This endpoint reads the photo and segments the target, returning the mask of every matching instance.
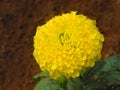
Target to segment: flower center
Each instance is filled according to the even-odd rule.
[[[63,45],[70,39],[70,38],[68,34],[66,33],[61,33],[59,36],[59,40],[62,46]]]

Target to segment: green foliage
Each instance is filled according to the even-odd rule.
[[[36,75],[34,77],[35,80],[38,80],[38,82],[35,87],[34,90],[120,90],[120,57],[112,56],[107,58],[102,61],[97,61],[94,67],[93,68],[89,68],[85,71],[87,72],[82,73],[82,75],[80,77],[76,78],[67,79],[63,76],[60,77],[56,80],[54,80],[50,79],[49,74],[48,72],[43,72]],[[47,77],[41,80],[39,78],[42,77]]]
[[[120,85],[120,71],[112,71],[108,72],[105,76],[104,74],[104,80],[112,84],[119,85]]]
[[[67,83],[67,89],[63,89],[66,90],[82,90],[83,86],[83,84],[80,78],[75,78],[73,79],[69,79]]]
[[[102,71],[108,72],[109,71],[120,70],[120,57],[112,56],[113,57],[109,57],[104,60],[105,64],[106,63],[103,68]]]
[[[120,88],[119,84],[120,86],[120,57],[112,56],[113,57],[109,57],[102,61],[97,61],[94,67],[93,68],[89,68],[84,74],[83,77],[84,75],[83,79],[86,79],[82,81],[85,81],[86,84],[84,86],[84,90],[115,90],[119,88]]]
[[[86,72],[84,73],[83,78],[87,80],[87,82],[89,78],[89,80],[94,78],[93,77],[93,76],[100,73],[101,70],[105,64],[105,62],[101,61],[97,61],[94,67],[92,68],[88,68]]]
[[[35,79],[37,79],[41,77],[46,77],[50,76],[49,73],[50,72],[45,71],[43,72],[41,72],[37,74],[34,76],[32,77]]]
[[[59,86],[56,82],[56,81],[49,78],[46,78],[38,82],[34,89],[35,90],[65,90]]]
[[[80,90],[105,90],[104,85],[105,87],[105,83],[98,82],[92,81],[94,82],[89,83],[83,87],[84,88]]]

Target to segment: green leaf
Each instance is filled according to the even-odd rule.
[[[49,78],[46,78],[42,80],[37,83],[34,89],[35,90],[65,90],[59,86],[56,82],[56,81]]]
[[[67,90],[82,90],[83,86],[83,84],[80,78],[77,78],[73,79],[69,79],[67,83]]]
[[[85,85],[83,90],[105,90],[104,85],[105,87],[105,84],[101,82],[92,82],[90,83],[86,85]]]
[[[102,70],[103,71],[107,72],[113,70],[120,69],[120,58],[115,56],[110,56],[112,57],[109,57],[104,60],[105,64]]]
[[[43,72],[41,72],[33,76],[33,77],[35,80],[41,77],[46,77],[50,76],[49,73],[50,72],[45,71]]]
[[[104,77],[104,81],[105,80],[109,83],[117,85],[120,85],[120,71],[110,71],[112,72],[108,72]]]
[[[115,65],[120,71],[120,57],[117,57],[117,63],[116,61]]]
[[[88,68],[88,72],[87,70],[84,76],[86,76],[83,78],[90,80],[88,79],[92,79],[94,75],[98,74],[99,72],[100,74],[100,71],[103,67],[105,64],[103,61],[97,61],[95,64],[95,66],[89,69]]]

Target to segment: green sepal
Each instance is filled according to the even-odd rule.
[[[48,71],[43,71],[33,76],[34,79],[37,79],[41,77],[46,77],[50,76]]]
[[[63,75],[62,75],[58,77],[56,81],[57,81],[57,82],[61,87],[65,87],[67,83],[67,78]]]
[[[50,76],[48,71],[45,71],[41,72],[33,76],[33,80],[34,79],[36,83],[40,81],[40,78],[47,77],[49,77]]]

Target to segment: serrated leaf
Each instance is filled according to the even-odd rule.
[[[117,61],[115,65],[116,65],[116,66],[120,71],[120,57],[117,57]]]
[[[46,78],[42,80],[37,83],[34,89],[35,90],[65,90],[59,86],[56,82],[56,81],[49,78]]]
[[[82,81],[78,78],[74,78],[76,79],[69,79],[67,83],[67,90],[82,90],[83,85]]]
[[[85,85],[83,90],[106,90],[104,88],[105,84],[101,82],[92,82],[90,83],[86,85]]]
[[[35,80],[41,77],[46,77],[50,76],[49,73],[50,72],[45,71],[43,72],[41,72],[33,76],[33,77]]]
[[[105,64],[102,70],[103,71],[107,72],[113,70],[115,70],[119,67],[120,68],[119,64],[120,66],[119,62],[120,64],[120,59],[119,58],[115,56],[110,56],[112,57],[109,57],[104,60]]]
[[[109,73],[104,76],[104,80],[105,80],[109,83],[117,85],[120,85],[120,71],[110,71],[112,72],[107,72]]]
[[[105,63],[102,61],[97,61],[95,64],[95,66],[91,68],[87,71],[86,72],[84,76],[86,77],[84,78],[90,79],[96,74],[100,73],[100,71],[103,67]]]

